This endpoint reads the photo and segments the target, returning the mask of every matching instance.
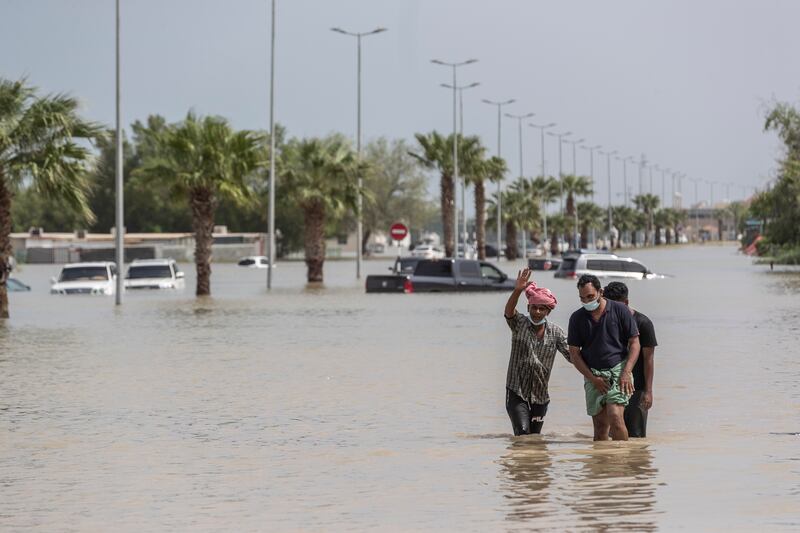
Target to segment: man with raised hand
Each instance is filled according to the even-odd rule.
[[[549,321],[547,317],[557,304],[556,298],[548,289],[538,286],[530,279],[531,271],[528,267],[519,272],[514,289],[505,306],[504,315],[511,332],[511,350],[506,383],[506,407],[515,435],[540,434],[549,402],[548,384],[556,352],[560,352],[569,362],[569,351],[564,330]],[[524,315],[516,311],[518,299],[524,293],[526,297],[528,314]]]

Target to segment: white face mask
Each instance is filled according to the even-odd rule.
[[[543,324],[546,323],[547,319],[546,315],[542,320],[538,321],[534,321],[530,315],[527,316],[528,319],[533,325],[538,326]]]
[[[587,303],[582,304],[585,310],[591,312],[595,310],[599,307],[600,303],[599,301],[600,297],[597,298],[597,299]]]

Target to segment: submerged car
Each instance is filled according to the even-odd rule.
[[[412,250],[410,255],[414,257],[426,259],[443,259],[445,256],[445,252],[441,248],[431,245],[424,244],[416,247]]]
[[[185,287],[184,273],[180,271],[176,263],[173,259],[149,259],[145,260],[134,260],[129,267],[125,279],[124,284],[126,289],[181,289]]]
[[[31,287],[22,282],[15,278],[8,278],[6,282],[7,290],[11,292],[21,292],[30,291]]]
[[[238,261],[238,266],[250,268],[256,268],[260,269],[269,268],[269,261],[268,257],[264,256],[248,256],[250,257],[245,257]]]
[[[85,262],[85,263],[65,264],[58,278],[52,278],[51,294],[65,294],[69,295],[76,294],[111,295],[115,294],[115,283],[117,272],[115,262]]]
[[[559,268],[555,273],[553,277],[574,279],[586,274],[594,275],[599,278],[610,277],[640,279],[650,279],[663,276],[656,275],[643,264],[637,260],[630,257],[621,257],[609,252],[598,251],[594,252],[578,251],[565,253]]]

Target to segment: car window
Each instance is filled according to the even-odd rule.
[[[603,259],[601,260],[597,259],[591,260],[587,260],[587,270],[604,271],[611,271],[620,272],[625,271],[624,262],[617,260]]]
[[[645,266],[636,262],[632,261],[623,263],[624,271],[629,272],[640,273],[644,274],[647,270]]]
[[[480,269],[481,267],[481,275],[485,278],[496,280],[502,279],[503,275],[498,269],[493,266],[488,264],[482,263]]]
[[[173,276],[169,265],[133,265],[128,270],[127,279],[161,278],[170,278]]]
[[[107,267],[103,266],[99,266],[95,267],[73,267],[63,269],[58,280],[62,282],[71,281],[105,281],[109,279]]]
[[[413,273],[417,264],[418,264],[419,260],[415,259],[399,259],[396,268],[399,273]]]
[[[452,261],[422,261],[417,264],[414,274],[416,276],[445,277],[452,277]]]
[[[482,277],[481,269],[478,263],[470,261],[464,261],[459,264],[459,269],[462,277],[478,278]]]
[[[249,266],[255,264],[255,261],[252,259],[244,259],[240,261],[239,261],[238,265],[241,266]]]
[[[576,258],[572,257],[574,258],[564,258],[561,263],[560,268],[562,270],[569,271],[573,271],[575,268],[576,262]]]

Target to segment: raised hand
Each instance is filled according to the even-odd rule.
[[[525,268],[520,270],[517,277],[515,285],[515,290],[520,291],[520,292],[524,291],[531,282],[529,281],[531,274],[530,268]]]

